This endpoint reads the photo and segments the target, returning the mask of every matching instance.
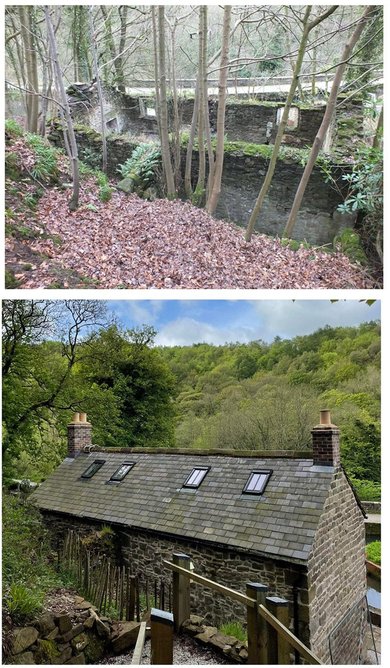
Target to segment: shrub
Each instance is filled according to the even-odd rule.
[[[381,487],[380,483],[367,480],[361,480],[349,475],[352,484],[359,498],[364,501],[381,501]]]
[[[18,137],[23,136],[24,132],[23,128],[14,120],[12,119],[6,119],[5,122],[5,132],[11,136],[16,137]]]
[[[36,179],[46,181],[56,180],[58,176],[57,159],[57,151],[49,145],[41,136],[27,132],[26,137],[27,145],[34,151],[35,157],[35,163],[31,171],[32,176]]]
[[[381,563],[381,542],[379,541],[375,541],[371,543],[369,543],[366,547],[366,556],[368,560],[376,564],[380,565]]]
[[[160,147],[152,143],[141,143],[133,152],[130,158],[123,164],[119,166],[118,170],[121,174],[123,178],[130,178],[133,182],[135,190],[142,192],[151,186],[160,184],[161,166],[161,152]]]
[[[42,606],[45,594],[52,588],[62,584],[51,562],[51,552],[47,532],[43,526],[39,512],[29,504],[4,492],[3,497],[3,575],[4,603],[16,622],[22,622],[24,618],[29,618],[39,611]]]
[[[241,623],[237,621],[231,621],[223,624],[219,629],[221,633],[228,636],[232,636],[243,642],[247,641],[247,633]]]

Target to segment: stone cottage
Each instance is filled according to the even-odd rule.
[[[322,411],[320,423],[312,429],[312,449],[308,451],[211,451],[143,449],[106,449],[92,445],[91,427],[84,414],[76,414],[68,429],[68,456],[51,476],[32,495],[33,502],[40,508],[53,532],[59,537],[70,527],[84,531],[92,526],[108,524],[115,530],[120,548],[118,558],[129,565],[135,573],[142,572],[170,579],[171,575],[162,562],[177,551],[190,555],[197,573],[243,592],[248,581],[269,585],[269,595],[281,596],[289,601],[290,629],[326,663],[357,664],[366,623],[365,594],[366,586],[364,513],[340,464],[339,429],[330,422],[329,411]],[[204,615],[215,625],[244,616],[245,610],[240,605],[199,586],[192,585],[192,612]]]

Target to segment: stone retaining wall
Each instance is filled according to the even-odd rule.
[[[268,159],[260,147],[257,155],[254,145],[247,151],[244,145],[235,144],[225,152],[221,194],[216,212],[216,217],[226,219],[242,226],[246,225],[254,205],[268,166]],[[326,183],[320,170],[315,167],[306,190],[292,238],[315,245],[332,244],[334,237],[347,227],[353,227],[354,217],[350,214],[340,214],[336,208],[342,201],[341,195],[330,184]],[[297,158],[286,158],[278,160],[272,184],[255,230],[265,234],[282,237],[284,229],[303,170]],[[107,139],[108,167],[109,176],[119,178],[118,165],[124,163],[138,144],[125,136],[111,135]],[[101,158],[101,135],[86,128],[76,127],[76,135],[82,159],[86,150],[96,156],[98,162]],[[49,139],[60,146],[62,139],[59,132],[55,130],[50,133]],[[193,152],[193,183],[197,178],[198,154]],[[185,155],[183,150],[182,169],[184,170]],[[340,175],[335,166],[335,178]]]

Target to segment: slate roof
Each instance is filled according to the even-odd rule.
[[[79,455],[76,459],[66,458],[56,470],[31,496],[32,501],[43,510],[64,513],[81,518],[90,519],[169,534],[175,536],[221,544],[301,563],[308,559],[321,513],[334,475],[333,467],[313,467],[313,459],[276,457],[232,457],[224,455],[176,454],[147,453],[138,451],[127,453],[105,451]],[[272,468],[273,472],[262,496],[246,495],[241,492],[252,470]],[[211,466],[210,470],[197,490],[186,489],[181,486],[196,466]],[[137,463],[120,484],[106,484],[112,474],[125,460]],[[95,459],[104,459],[105,463],[90,481],[79,477]]]

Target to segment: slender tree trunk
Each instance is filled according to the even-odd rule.
[[[74,131],[68,100],[66,93],[59,61],[56,39],[53,24],[51,19],[49,7],[45,5],[44,11],[52,62],[58,88],[60,95],[63,112],[66,122],[67,132],[69,144],[69,156],[72,168],[73,186],[72,196],[69,202],[69,207],[70,211],[74,211],[78,208],[79,196],[79,177],[78,154],[77,144]]]
[[[290,110],[297,86],[307,43],[310,31],[337,9],[337,6],[333,6],[315,19],[309,22],[309,18],[312,7],[307,5],[302,23],[303,30],[294,71],[289,91],[281,119],[275,139],[274,146],[266,175],[248,223],[245,238],[248,243],[251,239],[255,225],[272,181],[283,136],[287,123]]]
[[[156,11],[156,7],[152,6],[151,8],[152,26],[153,44],[154,66],[155,92],[156,119],[157,121],[158,133],[161,138],[160,121],[160,105],[159,82],[160,78],[159,67],[158,50],[157,27]]]
[[[117,8],[120,18],[120,36],[118,56],[114,62],[116,73],[117,84],[118,88],[121,92],[125,92],[125,79],[124,70],[123,53],[125,49],[126,43],[127,21],[128,5],[124,5]]]
[[[184,184],[186,196],[190,200],[193,194],[191,178],[192,168],[192,156],[197,124],[197,111],[199,103],[199,72],[198,75],[195,91],[193,111],[191,124],[186,155],[185,172]]]
[[[226,105],[228,70],[230,25],[231,23],[231,6],[224,6],[224,12],[223,29],[221,59],[219,77],[218,109],[217,116],[217,130],[216,157],[212,187],[206,207],[207,211],[211,214],[215,212],[220,194],[223,168],[224,154],[225,113]]]
[[[171,83],[173,104],[174,124],[174,175],[176,190],[178,190],[181,176],[181,152],[180,129],[180,122],[178,100],[176,84],[176,32],[177,24],[175,19],[175,21],[171,31]]]
[[[27,130],[33,133],[37,133],[38,129],[38,119],[39,101],[38,97],[39,91],[37,63],[35,44],[34,20],[33,13],[35,8],[32,6],[19,6],[19,14],[24,51],[26,78],[26,88],[32,93],[26,93],[27,125]]]
[[[92,51],[94,69],[94,73],[96,80],[99,102],[101,124],[102,144],[102,170],[106,175],[107,171],[107,151],[106,128],[105,117],[104,112],[103,93],[102,89],[98,63],[97,48],[94,26],[93,19],[93,7],[89,5],[89,28]]]
[[[160,5],[158,8],[158,42],[159,64],[159,72],[160,76],[159,81],[160,122],[160,136],[162,157],[163,169],[165,177],[167,190],[167,195],[168,199],[172,199],[176,198],[176,192],[173,172],[171,160],[168,127],[168,115],[167,94],[166,73],[165,44],[165,7]]]
[[[375,134],[373,141],[373,148],[377,148],[376,149],[380,148],[382,142],[383,132],[383,106],[382,106],[378,120],[377,126]]]
[[[314,141],[308,160],[295,196],[294,200],[284,232],[283,236],[288,238],[291,236],[306,188],[315,163],[324,140],[335,109],[339,89],[344,72],[347,66],[347,61],[350,57],[356,44],[357,43],[366,24],[367,19],[372,10],[372,6],[368,6],[361,17],[349,41],[345,46],[341,59],[341,61],[336,70],[334,79],[322,122]]]
[[[206,188],[206,199],[208,199],[209,193],[212,188],[214,173],[214,154],[212,146],[209,109],[208,86],[208,72],[207,61],[208,39],[208,10],[206,5],[203,20],[204,39],[203,46],[203,59],[204,63],[203,72],[203,78],[202,82],[203,90],[204,120],[204,131],[207,149],[208,163],[208,176]]]
[[[206,35],[205,32],[205,15],[207,25],[207,7],[203,5],[199,7],[199,56],[198,60],[199,76],[199,93],[198,116],[198,146],[199,164],[197,185],[195,191],[196,205],[202,205],[205,191],[206,167],[206,159],[204,139],[205,117],[204,81],[206,65],[205,58],[205,47],[204,49]]]

